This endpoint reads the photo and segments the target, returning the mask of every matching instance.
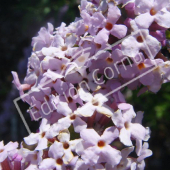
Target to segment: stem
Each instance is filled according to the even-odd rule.
[[[21,170],[21,161],[14,161],[14,170]]]
[[[92,116],[88,118],[88,127],[93,127],[94,122],[96,115],[96,110]]]
[[[107,124],[108,124],[111,119],[107,117],[104,115],[100,118],[99,123],[102,127],[103,126]]]
[[[8,158],[7,158],[2,162],[1,163],[2,169],[5,170],[11,170],[10,166],[9,165]]]

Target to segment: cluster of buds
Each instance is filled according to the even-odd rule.
[[[0,143],[0,159],[1,165],[0,169],[7,170],[31,170],[35,169],[44,170],[93,170],[97,169],[106,170],[143,170],[145,167],[145,158],[152,155],[152,151],[148,149],[148,140],[150,136],[150,128],[142,126],[143,111],[135,112],[133,106],[127,103],[122,91],[126,88],[133,90],[139,89],[138,96],[147,91],[157,93],[160,89],[162,84],[170,81],[170,63],[167,59],[160,51],[162,47],[166,46],[166,39],[165,32],[170,26],[170,4],[169,0],[154,0],[150,1],[144,0],[81,0],[81,4],[79,7],[81,17],[76,19],[68,26],[64,23],[59,27],[54,30],[53,24],[48,23],[48,28],[41,28],[37,37],[34,37],[32,41],[33,50],[28,62],[27,74],[24,80],[24,84],[20,83],[18,76],[16,72],[12,72],[14,78],[13,82],[19,91],[21,99],[31,105],[28,111],[33,121],[37,121],[41,119],[41,124],[37,133],[32,133],[27,137],[25,137],[19,148],[17,143],[11,142],[4,146],[3,142]]]

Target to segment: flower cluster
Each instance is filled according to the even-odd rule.
[[[68,26],[64,23],[59,27],[54,30],[53,24],[48,23],[48,28],[41,28],[37,37],[34,37],[32,41],[33,50],[28,62],[27,74],[24,80],[24,84],[20,83],[18,76],[16,72],[12,72],[14,78],[13,82],[19,91],[21,99],[31,105],[28,111],[33,121],[41,120],[39,132],[30,134],[21,144],[19,150],[16,143],[10,143],[5,146],[1,142],[0,149],[0,160],[2,169],[6,170],[10,169],[19,170],[23,169],[30,170],[36,169],[45,170],[86,170],[90,169],[123,170],[128,169],[135,170],[143,170],[145,166],[144,159],[152,154],[152,151],[148,149],[148,140],[150,136],[150,129],[142,126],[143,111],[135,112],[133,106],[127,103],[122,91],[127,87],[132,90],[139,89],[138,96],[147,91],[156,93],[160,90],[162,83],[170,82],[170,63],[167,59],[160,51],[163,46],[166,46],[166,39],[165,32],[170,26],[170,5],[169,0],[157,0],[153,1],[139,0],[81,0],[81,4],[79,7],[81,17],[76,19]]]

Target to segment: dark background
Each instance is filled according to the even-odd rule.
[[[21,142],[23,138],[28,135],[24,125],[14,105],[13,100],[19,96],[19,94],[15,87],[11,83],[13,79],[10,71],[17,71],[20,79],[22,81],[26,73],[27,60],[31,53],[31,46],[30,46],[32,37],[37,35],[37,33],[40,29],[43,26],[47,27],[47,22],[51,22],[55,27],[59,26],[63,21],[67,24],[73,21],[76,16],[79,16],[78,6],[79,2],[75,0],[37,0],[39,1],[31,0],[0,0],[0,142],[2,139],[6,143],[10,141],[17,141]],[[137,91],[129,92],[131,91],[126,92],[128,97],[128,102],[134,105],[135,111],[141,110],[145,111],[143,122],[144,126],[149,126],[151,129],[151,137],[149,141],[150,148],[153,152],[153,156],[146,159],[146,170],[154,169],[155,170],[170,170],[170,95],[170,84],[164,84],[158,94],[146,93],[137,98]],[[26,112],[27,105],[20,101],[19,100],[19,105],[32,131],[35,131],[39,124],[31,121],[29,116]]]

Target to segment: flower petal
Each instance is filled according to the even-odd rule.
[[[69,47],[73,47],[75,45],[77,38],[74,34],[70,34],[72,35],[67,36],[65,40],[66,46]]]
[[[82,130],[87,128],[87,126],[86,122],[81,119],[81,118],[77,116],[75,120],[74,119],[73,124],[75,132],[80,133],[81,130],[82,132]]]
[[[77,109],[76,114],[81,115],[85,117],[91,117],[96,109],[97,108],[90,103],[92,102],[89,102],[87,103],[83,106],[82,107]]]
[[[149,35],[148,35],[145,40],[145,44],[144,42],[143,46],[141,46],[141,49],[145,51],[145,52],[148,57],[149,58],[153,60],[157,53],[160,51],[161,47],[161,43],[155,38]]]
[[[59,102],[57,106],[57,111],[58,113],[63,115],[66,116],[71,114],[72,112],[72,111],[68,105],[68,103],[64,102]]]
[[[48,124],[48,120],[44,118],[43,117],[41,124],[39,128],[40,132],[45,132],[50,128],[50,124]]]
[[[127,27],[124,25],[119,25],[115,24],[110,32],[110,33],[119,39],[120,39],[126,36],[127,31]]]
[[[81,131],[80,134],[81,138],[89,144],[93,146],[94,145],[96,145],[98,141],[100,138],[100,137],[94,129],[85,129]]]
[[[116,126],[121,128],[124,127],[124,122],[122,113],[120,109],[117,110],[117,111],[113,113],[112,118],[112,120],[115,125]]]
[[[55,159],[60,158],[62,157],[64,153],[63,144],[59,142],[55,141],[50,147],[49,150],[49,156]]]
[[[141,14],[135,18],[135,21],[137,25],[141,28],[147,28],[145,29],[149,28],[149,27],[152,23],[154,20],[154,16],[151,16],[150,13],[143,13],[145,14]]]
[[[16,142],[9,142],[9,143],[4,146],[4,147],[6,151],[10,151],[16,149],[18,147],[18,143]]]
[[[168,28],[170,27],[170,22],[168,18],[170,18],[170,12],[168,11],[164,8],[164,10],[158,12],[155,16],[155,20],[157,23],[159,25],[163,27]]]
[[[49,158],[45,158],[47,159],[44,159],[41,163],[39,167],[40,170],[45,170],[54,169],[55,167],[56,162],[55,159]]]
[[[106,148],[101,151],[104,158],[105,158],[106,162],[112,165],[112,167],[113,167],[119,163],[122,157],[121,156],[121,152],[120,151],[113,148],[109,145],[108,145],[104,147]]]
[[[37,150],[42,150],[47,148],[47,145],[48,141],[44,136],[42,139],[41,137],[36,148],[34,149]]]
[[[111,118],[114,112],[115,111],[108,106],[104,104],[102,105],[104,106],[98,106],[96,107],[96,111],[99,112],[99,113],[104,115],[110,118],[110,116]]]
[[[4,151],[0,153],[0,163],[2,163],[7,157],[8,156],[7,151]]]
[[[132,146],[132,142],[130,136],[131,135],[129,130],[126,130],[126,128],[122,128],[120,131],[120,133],[119,138],[122,143],[127,146]]]
[[[32,145],[37,143],[39,138],[39,134],[35,133],[37,134],[31,133],[29,136],[24,138],[25,143],[28,145]]]
[[[83,156],[81,156],[85,163],[85,164],[94,165],[96,164],[99,158],[99,154],[97,153],[96,152],[96,147],[94,146],[95,147],[90,147],[86,149],[82,155]]]
[[[146,129],[141,125],[137,123],[131,123],[130,126],[130,128],[132,136],[133,137],[136,139],[139,139],[144,140],[145,138],[146,133]]]
[[[63,143],[64,142],[69,142],[70,138],[70,132],[66,129],[62,131],[61,131],[57,137],[59,141]]]
[[[80,97],[83,101],[87,102],[91,102],[93,97],[90,92],[81,88],[78,90],[78,92]]]
[[[105,130],[102,136],[101,137],[102,141],[103,140],[108,144],[109,144],[118,137],[119,137],[119,133],[118,129],[113,126],[111,127],[110,127],[106,129]]]
[[[103,44],[107,42],[109,38],[109,34],[110,32],[104,28],[100,31],[99,32],[94,39],[94,42],[98,44]]]
[[[139,50],[139,46],[137,42],[135,37],[131,36],[127,38],[124,40],[123,39],[122,46],[122,50],[123,54],[130,57],[134,57],[138,54]]]

